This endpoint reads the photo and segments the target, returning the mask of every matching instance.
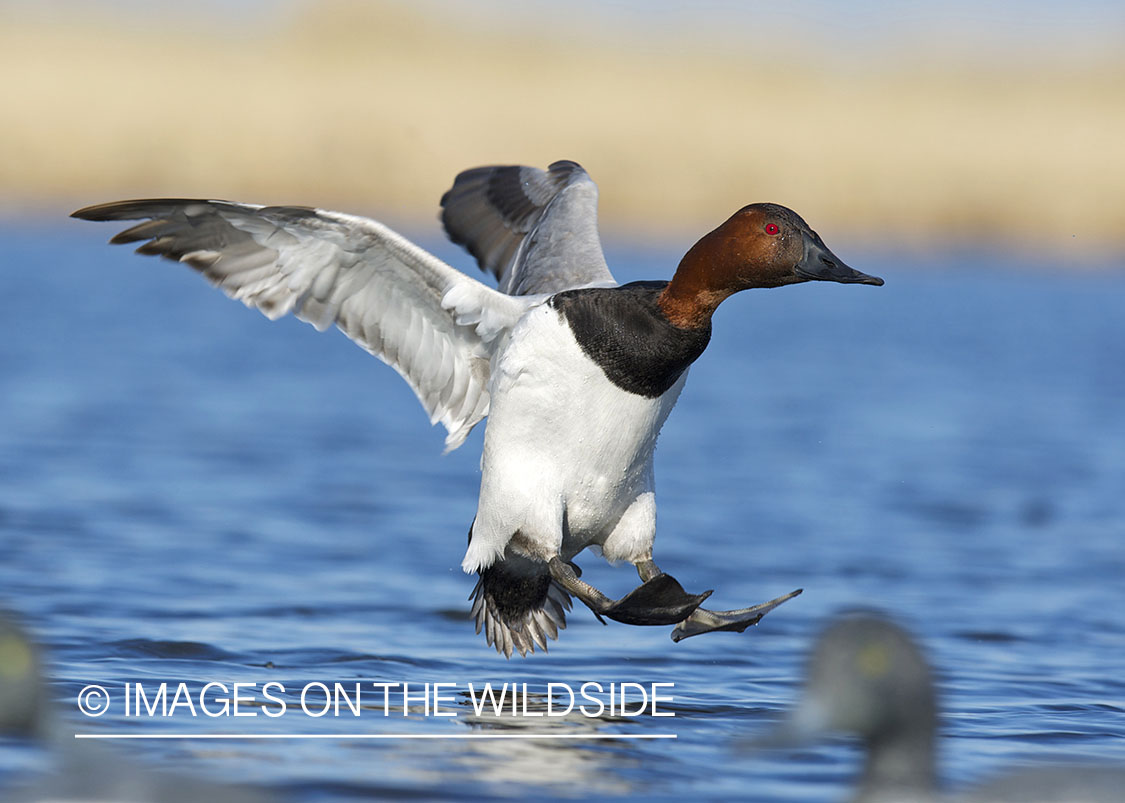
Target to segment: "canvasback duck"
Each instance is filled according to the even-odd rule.
[[[812,280],[881,285],[883,281],[847,267],[795,211],[765,202],[744,207],[689,249],[671,280],[617,284],[605,263],[597,228],[597,187],[580,165],[560,160],[545,170],[520,166],[481,167],[462,172],[441,200],[444,230],[498,280],[498,290],[468,277],[374,220],[321,209],[178,199],[125,201],[86,207],[72,216],[94,221],[145,220],[111,238],[113,243],[144,242],[136,251],[185,262],[226,293],[274,319],[291,312],[322,330],[332,325],[405,377],[433,421],[445,425],[447,451],[461,445],[471,429],[487,416],[479,503],[461,568],[480,577],[470,598],[477,629],[504,655],[527,654],[557,638],[574,595],[601,617],[636,625],[675,625],[673,640],[715,630],[744,630],[798,591],[750,608],[711,612],[699,606],[710,593],[690,594],[652,562],[655,518],[653,455],[658,433],[680,394],[690,364],[701,355],[711,336],[711,315],[725,298],[744,289],[777,287]],[[609,561],[628,561],[636,567],[642,584],[616,602],[580,579],[574,557],[592,545]]]
[[[863,803],[931,803],[938,800],[980,803],[1107,803],[1121,800],[1121,791],[1125,786],[1125,771],[1113,765],[1060,764],[1010,770],[958,795],[943,795],[939,790],[935,753],[938,724],[938,710],[933,673],[924,654],[908,632],[879,613],[857,612],[836,617],[817,639],[807,661],[805,685],[798,704],[773,732],[756,741],[757,746],[793,746],[837,732],[862,739],[867,757],[853,800]]]

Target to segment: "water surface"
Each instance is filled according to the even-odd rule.
[[[580,608],[548,655],[506,662],[473,633],[466,600],[474,582],[458,569],[475,505],[481,432],[450,456],[399,376],[342,338],[290,320],[273,323],[223,297],[185,269],[104,246],[108,228],[68,224],[0,228],[7,298],[0,364],[0,604],[19,613],[50,652],[50,688],[65,733],[290,732],[420,734],[485,733],[517,727],[595,734],[676,734],[675,741],[136,741],[113,746],[132,761],[207,777],[246,780],[301,801],[555,797],[831,800],[844,798],[858,753],[841,741],[790,753],[757,755],[735,750],[738,740],[762,733],[796,697],[804,652],[831,614],[848,606],[887,610],[919,635],[938,670],[945,715],[940,759],[948,786],[961,787],[1003,765],[1059,756],[1125,760],[1125,546],[1125,316],[1125,276],[1020,269],[982,254],[904,264],[878,255],[846,254],[850,263],[888,279],[885,288],[814,285],[745,293],[726,303],[658,447],[659,564],[693,591],[715,588],[715,607],[741,607],[803,586],[805,593],[744,634],[712,634],[673,645],[665,628],[604,627]],[[372,705],[358,718],[290,716],[306,683],[519,683],[539,693],[550,683],[674,683],[668,717],[478,718],[459,696],[454,717],[384,715]],[[123,683],[210,683],[282,683],[289,708],[283,717],[124,716]],[[610,256],[622,280],[667,276],[678,256],[619,247]],[[0,778],[31,774],[46,760],[31,747],[0,741]],[[585,555],[586,578],[615,595],[635,584],[634,572]],[[81,717],[74,696],[91,683],[117,696],[103,718]]]

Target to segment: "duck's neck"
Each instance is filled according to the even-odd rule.
[[[682,259],[675,274],[658,299],[658,304],[665,315],[675,326],[685,329],[698,329],[708,325],[713,314],[721,302],[734,293],[745,288],[734,279],[738,273],[738,264],[743,258],[737,242],[724,225],[706,235],[693,246]]]
[[[868,746],[868,753],[857,800],[883,800],[889,796],[904,800],[925,800],[935,793],[937,783],[935,763],[935,750],[932,727],[927,722],[925,727],[919,726],[880,740]]]

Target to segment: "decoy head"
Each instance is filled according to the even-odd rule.
[[[929,665],[913,639],[902,628],[877,614],[848,614],[834,621],[819,637],[809,657],[804,688],[798,705],[760,745],[781,746],[800,744],[835,733],[861,738],[868,750],[859,799],[879,799],[888,794],[899,799],[926,798],[936,787],[934,744],[937,722],[934,686]]]
[[[814,726],[818,729],[853,734],[867,740],[892,738],[920,726],[931,727],[935,720],[935,698],[929,666],[916,644],[902,628],[888,620],[872,614],[850,614],[834,622],[820,636],[808,660],[804,696],[792,720],[799,730]]]
[[[46,702],[38,649],[22,628],[0,610],[0,733],[26,738],[42,735]]]

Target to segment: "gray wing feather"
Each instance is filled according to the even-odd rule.
[[[476,168],[460,173],[442,199],[442,222],[451,241],[464,246],[477,260],[481,269],[496,276],[501,292],[517,295],[548,293],[585,286],[611,286],[616,284],[605,262],[597,227],[597,187],[583,168],[573,161],[558,161],[545,171],[525,166],[497,166]]]
[[[334,323],[351,339],[394,368],[407,380],[435,424],[438,420],[448,429],[447,450],[461,445],[471,428],[489,412],[488,383],[492,353],[527,306],[466,276],[374,220],[316,209],[290,206],[265,207],[217,201],[170,199],[116,202],[89,207],[74,213],[75,217],[97,221],[145,220],[111,238],[113,243],[144,242],[136,251],[185,262],[230,296],[262,311],[271,320],[291,312],[323,331]]]

